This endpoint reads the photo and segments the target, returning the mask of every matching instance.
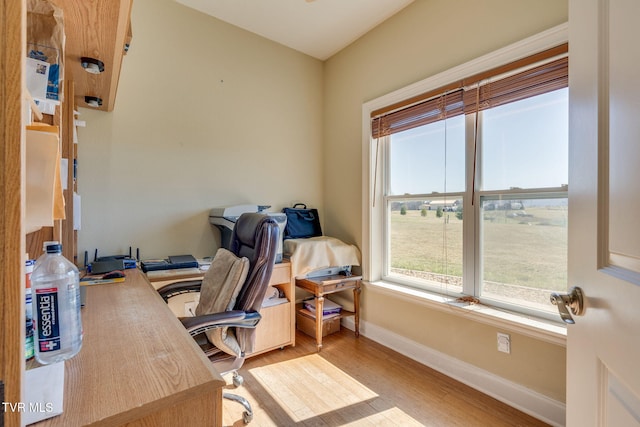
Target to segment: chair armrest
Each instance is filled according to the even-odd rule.
[[[156,290],[164,300],[166,302],[171,298],[177,295],[187,293],[191,293],[200,292],[202,281],[200,278],[199,280],[182,281],[171,283],[161,287]]]
[[[194,336],[212,329],[224,327],[255,328],[262,316],[257,312],[246,312],[239,310],[232,310],[223,312],[211,314],[192,317],[188,317],[180,318],[180,320],[187,331],[190,335]]]

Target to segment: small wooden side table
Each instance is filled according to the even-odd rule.
[[[311,292],[315,297],[316,301],[316,334],[317,350],[321,351],[323,334],[322,336],[323,323],[322,319],[324,296],[330,294],[346,290],[353,289],[354,299],[354,312],[342,310],[339,317],[354,316],[355,328],[355,335],[359,338],[359,298],[361,290],[361,282],[362,276],[354,276],[332,275],[312,278],[300,279],[296,279],[296,286]]]

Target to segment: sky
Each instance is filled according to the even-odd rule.
[[[482,145],[478,150],[479,160],[477,164],[481,171],[479,182],[481,190],[502,190],[514,187],[532,188],[558,187],[568,183],[568,90],[567,88],[486,110],[482,114]],[[390,194],[426,194],[464,191],[464,180],[465,116],[461,115],[446,120],[391,135],[390,163],[391,171]]]

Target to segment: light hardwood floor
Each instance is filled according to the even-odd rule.
[[[353,332],[343,328],[341,332],[324,337],[322,352],[315,353],[315,340],[298,331],[296,338],[296,347],[273,351],[247,360],[240,371],[245,381],[241,387],[228,386],[226,391],[244,396],[251,402],[254,412],[254,419],[249,426],[439,426],[545,426],[546,424],[364,337],[355,338]],[[223,425],[228,426],[242,426],[242,405],[225,399],[223,407]]]

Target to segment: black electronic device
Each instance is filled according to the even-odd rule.
[[[132,257],[132,248],[129,246],[129,255],[111,255],[98,257],[98,249],[95,249],[94,260],[92,263],[88,263],[88,254],[85,250],[84,262],[88,273],[95,274],[107,273],[111,271],[118,270],[137,268],[137,259]],[[139,254],[139,249],[137,249],[137,254]]]
[[[191,255],[178,255],[176,256],[169,256],[168,259],[149,260],[141,261],[141,267],[144,273],[151,271],[176,269],[193,268],[198,268],[198,262],[196,258]]]
[[[94,261],[87,266],[88,273],[95,274],[107,273],[116,270],[122,270],[125,268],[123,259],[114,259],[102,258],[105,260],[99,261]]]

